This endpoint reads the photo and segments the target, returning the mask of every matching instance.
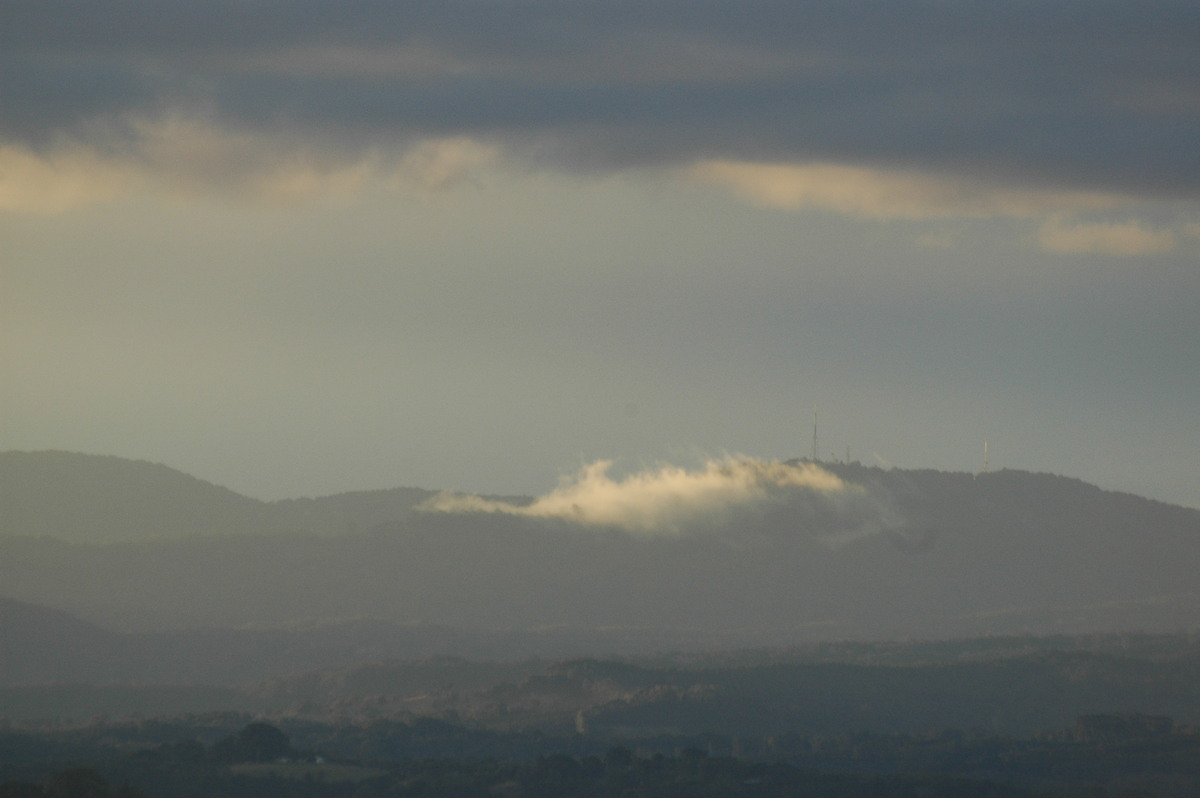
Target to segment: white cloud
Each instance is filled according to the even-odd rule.
[[[188,193],[213,193],[243,196],[269,202],[307,201],[320,197],[347,197],[359,191],[376,169],[377,157],[371,153],[348,156],[320,154],[299,146],[260,135],[220,129],[201,119],[181,117],[168,117],[161,119],[135,122],[138,135],[131,161],[171,189]]]
[[[1108,209],[1122,202],[1117,195],[1094,192],[1069,192],[1001,187],[978,181],[900,170],[888,170],[831,163],[769,163],[717,160],[696,163],[687,171],[694,179],[722,185],[741,198],[756,205],[783,210],[827,209],[851,216],[879,220],[927,220],[953,218],[1030,217],[1053,212]]]
[[[144,186],[183,196],[218,195],[274,204],[349,199],[373,182],[395,191],[442,192],[470,181],[498,160],[498,149],[463,136],[419,140],[388,154],[373,150],[348,153],[318,149],[260,134],[224,130],[196,117],[168,116],[156,119],[137,119],[129,123],[135,137],[120,148],[65,143],[41,153],[22,146],[0,146],[0,211],[58,213],[80,206],[106,201]]]
[[[1122,256],[1135,256],[1171,252],[1177,247],[1177,239],[1175,233],[1169,230],[1151,228],[1137,222],[1111,223],[1071,223],[1055,218],[1046,222],[1039,231],[1038,240],[1043,249],[1053,252],[1071,254],[1100,254]]]
[[[1139,221],[1084,223],[1071,218],[1103,211],[1126,210],[1131,213],[1146,209],[1138,199],[1113,193],[1053,190],[995,185],[985,181],[900,170],[889,170],[829,163],[767,163],[711,160],[695,164],[687,170],[689,178],[722,186],[744,201],[761,207],[790,211],[821,209],[868,220],[928,222],[940,220],[1008,218],[1041,221],[1036,241],[1043,250],[1061,254],[1101,254],[1121,256],[1140,256],[1170,252],[1177,248],[1178,236],[1195,234],[1196,224],[1176,230],[1153,227]],[[953,247],[954,237],[946,231],[917,235],[913,242],[924,249]]]
[[[620,479],[610,478],[611,461],[598,461],[561,480],[559,487],[526,506],[470,495],[442,493],[422,506],[427,511],[458,513],[498,513],[569,521],[584,525],[611,526],[642,534],[680,534],[688,530],[732,526],[733,519],[748,520],[770,509],[784,509],[797,526],[831,544],[897,525],[888,504],[861,486],[849,483],[817,465],[803,462],[793,464],[738,458],[707,461],[702,468],[693,471],[667,464]]]
[[[412,148],[405,154],[393,176],[393,185],[414,186],[424,191],[435,192],[446,190],[472,180],[481,169],[495,162],[500,154],[496,148],[466,137],[450,137],[424,140]]]
[[[44,154],[36,153],[26,147],[0,145],[0,211],[39,213],[60,213],[75,207],[109,199],[124,192],[137,182],[138,176],[124,164],[106,159],[91,149],[72,146],[59,146]]]

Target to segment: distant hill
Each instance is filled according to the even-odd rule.
[[[0,686],[67,679],[82,680],[94,678],[92,666],[99,659],[104,659],[117,648],[119,636],[64,612],[0,597],[0,679]]]
[[[1194,639],[1178,636],[1110,636],[1090,638],[995,638],[988,641],[953,641],[843,645],[835,651],[819,648],[664,657],[659,659],[589,659],[500,665],[450,661],[380,663],[271,680],[247,689],[267,712],[366,718],[382,716],[439,715],[495,728],[539,728],[565,734],[575,730],[612,739],[639,739],[658,735],[830,733],[865,730],[916,733],[955,728],[1026,734],[1067,725],[1079,715],[1107,711],[1136,711],[1166,715],[1188,724],[1200,722],[1200,652]]]
[[[338,534],[359,532],[410,517],[414,507],[434,495],[436,491],[417,488],[400,487],[391,489],[347,492],[324,497],[280,500],[269,505],[269,524],[274,528],[312,531],[321,534]]]
[[[859,731],[929,733],[952,728],[1021,735],[1068,725],[1078,716],[1104,712],[1165,714],[1184,724],[1200,724],[1200,638],[1194,635],[1017,636],[919,642],[844,643],[614,658],[561,659],[573,645],[597,645],[597,639],[555,632],[474,632],[365,623],[273,630],[214,630],[145,634],[114,634],[53,610],[0,600],[0,720],[82,720],[90,717],[237,711],[268,716],[363,722],[380,718],[437,717],[499,730],[537,729],[556,734],[627,740],[717,733],[725,735],[834,734]],[[617,647],[635,642],[617,632],[607,642]],[[438,650],[473,654],[473,659],[437,655]]]
[[[0,536],[52,537],[74,542],[105,543],[179,537],[198,534],[223,534],[283,530],[307,531],[322,534],[340,534],[404,518],[414,506],[435,492],[413,488],[345,493],[328,497],[262,502],[159,464],[109,456],[53,451],[0,451]]]
[[[8,453],[4,461],[43,475],[35,498],[17,495],[11,480],[1,503],[21,507],[25,525],[0,537],[0,592],[18,600],[66,610],[109,628],[140,632],[231,627],[258,628],[374,620],[402,626],[488,632],[557,629],[613,644],[593,630],[622,630],[670,645],[790,644],[816,640],[959,637],[1000,634],[1191,630],[1200,626],[1200,512],[1105,490],[1065,477],[1008,470],[978,475],[823,463],[820,467],[854,487],[827,498],[810,489],[782,490],[754,508],[701,513],[687,524],[651,534],[560,517],[534,517],[494,502],[481,511],[434,512],[414,508],[432,492],[406,489],[273,503],[257,502],[159,466],[75,455]],[[203,531],[255,531],[261,534],[197,535]],[[28,536],[36,526],[63,539]],[[86,525],[103,508],[109,520]]]
[[[261,518],[265,504],[159,464],[107,456],[52,451],[36,452],[0,452],[0,534],[57,537],[66,540],[105,542],[173,536],[213,531],[225,527],[242,527]]]
[[[512,660],[580,656],[600,649],[628,655],[654,653],[665,643],[686,648],[687,637],[614,630],[603,632],[562,629],[524,630],[471,630],[371,621],[353,621],[261,629],[201,629],[142,633],[114,632],[65,612],[0,596],[0,688],[100,684],[212,685],[227,687],[388,660],[427,661],[445,657]],[[4,699],[0,696],[0,718],[5,715]],[[352,681],[361,688],[366,682],[361,676]],[[303,690],[280,689],[297,697]],[[445,669],[429,665],[430,674]],[[736,646],[737,638],[725,641]]]

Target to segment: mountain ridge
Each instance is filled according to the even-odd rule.
[[[56,451],[0,451],[0,536],[51,537],[75,542],[108,543],[183,537],[187,535],[290,530],[329,534],[353,531],[402,517],[437,491],[402,487],[380,490],[353,491],[320,497],[262,501],[158,463],[104,455]]]
[[[110,628],[131,631],[269,626],[375,618],[391,623],[463,629],[626,628],[693,630],[696,635],[735,632],[750,641],[998,634],[1009,632],[1161,631],[1193,628],[1200,616],[1193,563],[1200,562],[1200,512],[1104,490],[1070,478],[1013,471],[974,475],[825,463],[822,468],[859,488],[873,514],[848,526],[838,517],[843,506],[804,488],[743,508],[694,530],[656,534],[527,514],[516,504],[485,512],[420,511],[404,496],[395,515],[334,536],[286,531],[88,543],[0,535],[0,591],[18,600],[60,608]],[[343,493],[342,503],[379,496]]]
[[[374,619],[402,625],[459,629],[657,629],[749,642],[975,635],[979,634],[1187,630],[1200,623],[1200,595],[1193,568],[1200,559],[1200,512],[1099,488],[1069,477],[1006,470],[977,474],[875,468],[851,463],[820,463],[821,480],[840,488],[828,494],[810,487],[770,486],[744,502],[701,511],[656,531],[579,521],[573,514],[539,515],[548,503],[482,502],[480,511],[417,509],[417,501],[433,492],[358,492],[291,504],[325,524],[320,535],[298,524],[164,537],[86,542],[0,534],[0,592],[17,600],[67,610],[101,626],[131,632],[232,627],[250,628]],[[813,477],[795,461],[787,478]],[[720,467],[705,477],[727,477]],[[689,500],[680,493],[669,508]]]
[[[0,534],[0,717],[66,716],[83,711],[189,711],[233,709],[324,714],[457,713],[500,724],[547,716],[539,707],[558,706],[553,723],[609,731],[655,728],[684,710],[698,729],[713,718],[732,723],[750,704],[733,682],[659,679],[647,687],[621,681],[617,665],[547,667],[546,658],[609,656],[655,657],[665,671],[684,670],[722,650],[748,652],[723,661],[771,669],[778,658],[751,650],[817,646],[797,675],[825,685],[823,663],[888,666],[868,673],[879,687],[873,710],[846,717],[902,728],[911,710],[887,704],[892,681],[911,693],[942,687],[934,680],[904,675],[905,657],[941,655],[918,642],[970,638],[952,671],[990,691],[1027,671],[1064,687],[1081,673],[1096,686],[1063,702],[1053,717],[1097,707],[1106,673],[1116,667],[1137,704],[1159,713],[1167,705],[1151,694],[1157,679],[1188,695],[1200,625],[1200,511],[1097,487],[1072,477],[1007,470],[976,474],[795,461],[739,471],[736,464],[718,464],[703,479],[722,481],[716,505],[706,493],[694,512],[674,512],[697,498],[686,490],[667,495],[668,522],[652,527],[590,520],[595,484],[579,481],[564,495],[439,504],[433,491],[404,488],[265,503],[154,464],[59,454],[42,458],[83,464],[73,479],[54,480],[57,525],[79,516],[92,524],[60,535]],[[448,656],[512,664],[508,684],[481,685],[466,664],[388,665]],[[1128,670],[1115,662],[1124,655],[1155,662],[1153,636],[1175,634],[1173,658]],[[634,489],[616,498],[638,508],[643,482],[598,482],[603,491]],[[1064,643],[1076,654],[1058,656],[1056,641],[1091,634],[1107,659],[1089,658],[1090,644]],[[123,520],[152,518],[151,534],[116,536]],[[20,482],[0,483],[0,519],[16,494]],[[730,498],[724,492],[762,474],[776,476]],[[1016,663],[999,671],[970,663],[1003,660],[1008,646]],[[120,472],[79,488],[87,468]],[[0,478],[11,474],[12,457],[0,455]],[[117,508],[109,520],[91,518],[105,507]],[[172,523],[170,507],[191,508]],[[1003,701],[984,708],[1003,718]],[[589,505],[564,508],[563,496]]]
[[[10,451],[0,452],[0,536],[51,537],[74,542],[108,543],[183,537],[188,535],[273,531],[305,531],[325,535],[351,533],[408,518],[414,509],[445,490],[411,487],[344,491],[328,495],[263,501],[159,463],[107,455],[58,451]],[[1007,482],[1013,486],[1069,491],[1106,501],[1122,496],[1145,507],[1171,508],[1171,512],[1200,513],[1200,509],[1177,505],[1127,492],[1102,488],[1079,479],[1048,472],[1032,472],[1008,468],[985,472],[949,472],[932,469],[881,468],[856,462],[820,461],[813,464],[848,481],[882,486],[890,497],[905,498],[906,483],[922,480],[927,488],[931,477],[954,482],[957,490],[983,483]],[[488,496],[516,506],[529,504],[534,499],[524,496]],[[792,459],[786,465],[805,464],[813,461]]]

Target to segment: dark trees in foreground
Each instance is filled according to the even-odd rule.
[[[74,767],[49,774],[40,785],[22,781],[10,781],[0,784],[0,798],[145,798],[145,793],[127,784],[113,786],[96,770],[83,767]]]
[[[441,721],[415,721],[402,741],[395,722],[352,727],[328,724],[288,725],[300,744],[325,753],[300,755],[282,729],[256,721],[207,745],[196,739],[167,741],[137,750],[112,748],[113,728],[100,726],[77,734],[75,752],[92,751],[90,761],[57,760],[54,733],[26,734],[22,752],[36,752],[39,739],[44,741],[45,776],[29,778],[29,766],[6,754],[3,743],[15,733],[0,737],[0,798],[429,798],[676,798],[1027,798],[1125,798],[1181,798],[1200,794],[1200,731],[1153,715],[1085,716],[1073,727],[1028,738],[983,737],[963,732],[921,735],[859,733],[831,736],[742,740],[743,748],[761,753],[748,759],[721,753],[721,737],[627,740],[624,745],[574,738],[541,738],[543,754],[527,755],[529,739],[517,738],[511,755],[501,754],[507,735],[494,733],[487,739],[497,747],[466,754],[462,744],[484,742],[474,730]],[[188,724],[180,721],[171,728],[188,733]],[[382,734],[387,744],[365,744]],[[369,758],[356,757],[352,752],[374,752]]]
[[[294,754],[287,735],[279,729],[267,723],[256,722],[248,725],[236,735],[225,738],[213,746],[212,756],[215,761],[223,763],[237,763],[241,762],[260,763],[290,758]]]

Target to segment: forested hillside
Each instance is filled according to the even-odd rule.
[[[198,534],[236,534],[284,530],[331,534],[351,532],[407,516],[413,507],[435,492],[414,488],[354,492],[324,497],[263,502],[196,478],[160,464],[114,457],[51,451],[38,452],[0,451],[0,536],[51,537],[72,542],[103,543],[175,538]]]
[[[270,504],[259,503],[157,466],[48,454],[109,476],[61,482],[51,504],[61,505],[56,536],[0,535],[0,595],[66,611],[111,629],[142,632],[220,627],[276,627],[374,620],[411,626],[471,629],[671,630],[671,639],[723,645],[905,637],[963,637],[983,634],[1186,630],[1200,623],[1200,599],[1193,565],[1200,560],[1200,512],[1106,491],[1064,477],[1008,471],[975,475],[871,468],[848,464],[782,464],[771,469],[837,484],[833,493],[807,484],[775,486],[753,502],[723,506],[716,512],[692,511],[658,530],[540,513],[518,501],[431,502],[432,492],[397,490]],[[138,513],[160,519],[139,529],[174,530],[174,534],[100,544]],[[1,505],[30,508],[16,483],[8,484]],[[106,517],[97,496],[107,496],[115,510]],[[170,507],[192,508],[171,522]]]

